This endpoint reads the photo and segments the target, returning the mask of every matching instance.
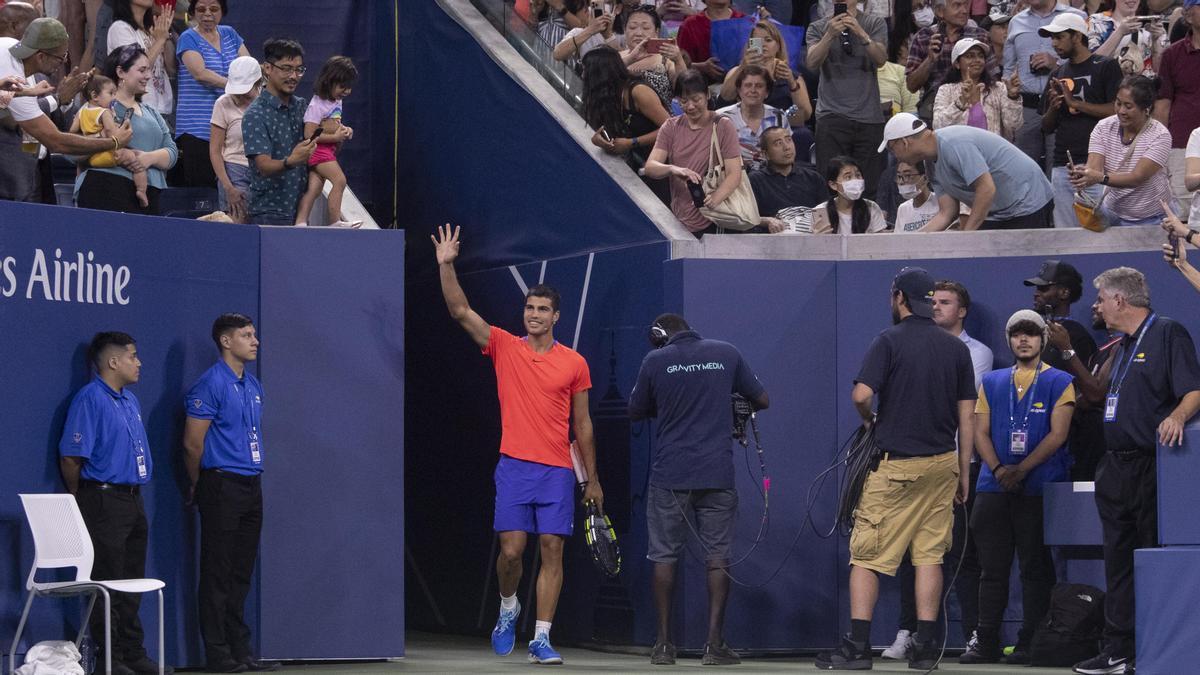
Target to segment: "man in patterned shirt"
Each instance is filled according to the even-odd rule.
[[[973,38],[985,44],[990,44],[989,33],[983,29],[973,25],[968,25],[968,0],[933,0],[934,11],[939,20],[933,24],[921,29],[913,36],[906,65],[906,86],[913,93],[925,90],[918,105],[918,114],[928,124],[932,124],[932,105],[938,87],[944,82],[952,67],[951,58],[952,48],[957,41],[964,38]],[[991,73],[998,73],[998,65],[993,54],[988,52],[986,66]]]
[[[307,184],[307,162],[316,147],[315,141],[303,138],[304,120],[307,100],[293,94],[305,70],[303,63],[304,52],[300,44],[292,40],[270,39],[264,45],[264,70],[266,85],[261,94],[247,109],[242,124],[245,153],[251,164],[251,180],[248,202],[249,222],[267,225],[293,225],[299,200]]]

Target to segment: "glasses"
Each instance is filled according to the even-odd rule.
[[[48,52],[44,50],[37,50],[42,54],[56,60],[57,63],[62,64],[68,58],[67,54],[58,55]]]
[[[290,66],[281,66],[274,63],[268,62],[268,64],[286,74],[294,74],[302,76],[306,71],[306,66],[298,66],[294,67]]]
[[[909,174],[896,174],[897,183],[902,184],[910,184],[914,182],[922,176],[921,174],[913,173]]]

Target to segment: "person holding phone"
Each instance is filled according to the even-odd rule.
[[[140,202],[133,173],[138,168],[114,167],[90,167],[81,172],[76,181],[76,201],[79,207],[148,215],[160,215],[159,194],[167,186],[165,173],[178,160],[178,152],[169,127],[159,111],[141,100],[152,77],[150,62],[145,51],[139,45],[127,45],[110,53],[104,74],[117,84],[112,112],[118,124],[129,124],[133,132],[129,145],[147,174],[146,203]]]
[[[1088,35],[1085,31],[1083,21],[1074,15],[1063,14],[1040,31],[1047,35],[1056,54],[1063,62],[1048,80],[1042,98],[1042,130],[1054,138],[1053,162],[1051,181],[1054,192],[1054,226],[1062,228],[1082,226],[1075,213],[1074,206],[1076,189],[1070,184],[1069,173],[1075,161],[1086,161],[1091,132],[1100,120],[1112,114],[1116,92],[1123,76],[1116,60],[1095,54],[1089,50]],[[1083,190],[1093,203],[1099,200],[1103,186],[1091,186]]]
[[[1093,14],[1088,18],[1088,46],[1095,55],[1117,59],[1126,75],[1140,74],[1153,78],[1158,70],[1163,52],[1168,46],[1165,29],[1159,16],[1137,16],[1141,0],[1116,0],[1112,10]]]
[[[790,67],[787,44],[779,28],[772,21],[759,21],[752,29],[740,64],[729,70],[720,89],[719,98],[724,105],[737,99],[737,79],[742,67],[753,65],[763,67],[772,79],[765,103],[783,111],[795,106],[795,112],[788,120],[793,127],[800,127],[812,116],[813,108],[809,92],[803,77]]]
[[[669,106],[675,80],[678,74],[688,67],[682,52],[672,39],[659,38],[662,21],[647,5],[627,11],[624,36],[626,48],[619,53],[630,75],[639,75],[658,95],[664,106]]]
[[[732,0],[704,0],[705,10],[687,18],[680,27],[678,34],[678,45],[689,55],[693,67],[704,75],[707,81],[711,83],[721,82],[725,75],[725,68],[711,52],[711,30],[712,22],[734,18],[742,18],[744,14],[732,7]]]
[[[554,47],[552,55],[556,61],[570,61],[574,63],[593,49],[606,45],[615,49],[619,48],[619,37],[613,32],[613,16],[603,12],[603,4],[590,3],[586,0],[563,0],[564,14],[573,15],[578,27],[571,29]]]
[[[918,115],[928,124],[932,124],[934,100],[938,89],[955,68],[950,55],[958,41],[964,39],[973,39],[985,44],[989,42],[988,32],[969,23],[969,0],[933,0],[933,10],[939,21],[918,30],[912,39],[905,64],[906,68],[906,86],[911,93],[924,92],[918,104]],[[993,53],[987,51],[985,68],[989,73],[998,74],[1000,69]]]

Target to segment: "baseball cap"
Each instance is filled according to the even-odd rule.
[[[31,57],[39,51],[48,51],[66,45],[68,41],[68,34],[63,24],[56,19],[43,17],[33,20],[26,29],[20,41],[10,47],[10,53],[16,60],[23,60]]]
[[[1042,286],[1056,284],[1067,286],[1082,286],[1082,276],[1075,267],[1070,264],[1053,259],[1043,261],[1037,275],[1024,281],[1025,286]]]
[[[951,53],[951,63],[956,63],[959,58],[970,49],[977,46],[982,49],[986,58],[988,51],[988,47],[981,41],[971,38],[964,38],[957,41],[954,46]]]
[[[885,125],[883,140],[878,149],[880,153],[884,152],[888,142],[913,135],[927,129],[927,125],[912,113],[902,112],[891,117]]]
[[[893,289],[901,291],[905,295],[911,310],[915,315],[927,318],[932,318],[932,300],[935,284],[934,279],[925,269],[918,267],[904,267],[893,280]]]
[[[1076,14],[1068,12],[1063,12],[1054,17],[1051,23],[1039,29],[1038,34],[1042,37],[1046,37],[1069,30],[1078,32],[1086,35],[1088,31],[1084,19]]]
[[[252,56],[240,56],[232,61],[229,67],[225,92],[232,95],[244,94],[250,91],[253,87],[262,77],[261,64]]]
[[[978,25],[986,31],[995,25],[1002,25],[1006,24],[1011,20],[1011,16],[999,7],[992,7],[988,15],[983,18]]]
[[[1012,329],[1016,324],[1027,321],[1035,324],[1041,330],[1043,339],[1046,339],[1047,326],[1043,317],[1036,312],[1028,309],[1022,309],[1013,313],[1007,322],[1005,332],[1006,336],[1010,335]]]

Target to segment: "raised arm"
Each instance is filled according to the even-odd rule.
[[[459,237],[461,228],[457,225],[451,230],[450,224],[438,228],[437,237],[431,236],[435,249],[443,295],[451,317],[455,319],[481,349],[486,347],[489,341],[490,327],[479,315],[470,308],[468,301],[458,281],[453,264],[459,253],[460,243]],[[587,425],[590,432],[590,417]]]

